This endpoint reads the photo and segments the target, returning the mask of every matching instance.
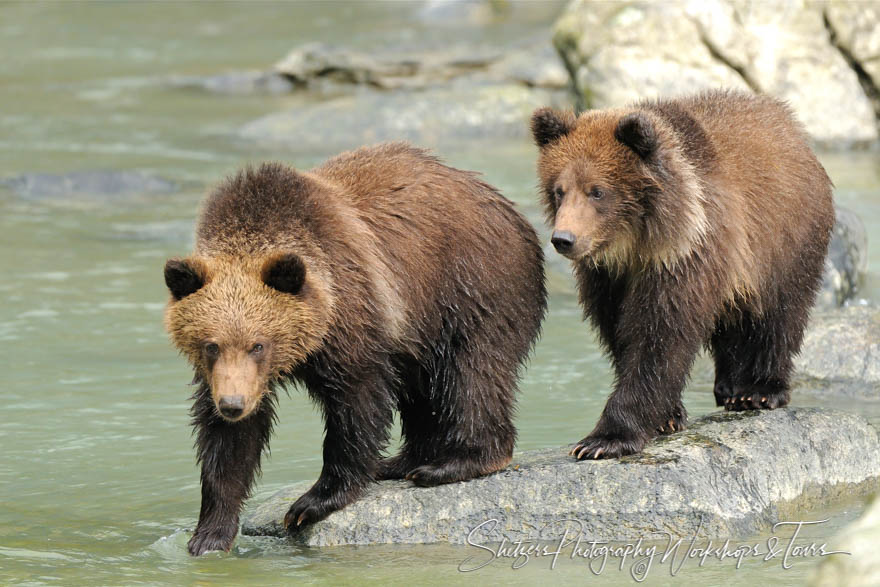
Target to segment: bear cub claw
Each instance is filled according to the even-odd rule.
[[[584,438],[570,451],[570,455],[575,457],[579,460],[592,459],[590,460],[615,458],[641,452],[648,440],[639,438],[626,439],[618,437],[604,437],[591,435]]]
[[[687,428],[687,419],[686,414],[683,408],[679,406],[669,418],[656,429],[658,434],[667,435],[682,431]]]
[[[790,399],[790,393],[787,389],[771,386],[758,385],[742,386],[734,386],[724,383],[720,383],[715,386],[716,405],[724,408],[725,411],[743,411],[763,409],[774,409],[786,406]]]
[[[344,504],[340,505],[338,499],[330,499],[318,497],[310,491],[302,495],[289,509],[284,519],[284,526],[290,532],[294,532],[299,528],[315,523],[324,519],[331,513],[339,509],[351,500],[346,501]]]

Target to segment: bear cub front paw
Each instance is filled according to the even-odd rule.
[[[188,552],[193,556],[199,556],[210,551],[219,551],[228,552],[231,548],[237,534],[238,527],[237,523],[228,526],[201,528],[197,527],[187,546]]]

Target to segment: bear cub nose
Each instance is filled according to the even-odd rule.
[[[223,416],[233,419],[241,415],[244,409],[244,396],[238,395],[233,396],[227,396],[220,398],[218,406],[220,411]]]
[[[555,248],[559,253],[565,253],[570,251],[573,247],[575,242],[575,235],[569,231],[563,231],[557,230],[552,233],[551,242]]]

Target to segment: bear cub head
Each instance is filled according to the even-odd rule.
[[[539,151],[538,171],[546,217],[553,229],[551,242],[559,253],[574,261],[585,260],[623,268],[638,263],[668,263],[686,254],[705,231],[706,220],[700,183],[674,131],[652,112],[638,109],[589,111],[578,115],[542,107],[532,115],[531,129]]]
[[[211,256],[169,259],[164,268],[165,281],[171,295],[166,312],[166,327],[174,344],[187,358],[195,370],[195,381],[207,383],[218,414],[227,421],[238,422],[258,410],[264,397],[312,352],[318,348],[327,329],[324,297],[313,283],[303,258],[294,252],[281,251],[254,257]]]

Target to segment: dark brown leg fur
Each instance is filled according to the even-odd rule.
[[[614,458],[641,451],[647,442],[655,436],[682,430],[686,427],[687,417],[681,396],[691,365],[706,335],[704,324],[711,323],[712,306],[705,304],[704,287],[712,287],[702,276],[699,267],[683,266],[676,271],[665,269],[633,281],[627,291],[612,282],[604,284],[595,280],[611,279],[593,271],[579,270],[580,292],[586,308],[598,329],[599,334],[612,356],[616,374],[616,385],[594,430],[577,444],[570,453],[580,459]],[[617,316],[617,322],[612,326],[608,321],[608,316]]]
[[[796,271],[780,280],[774,290],[765,295],[764,313],[759,315],[744,309],[738,319],[719,324],[710,342],[716,366],[716,379],[714,389],[716,404],[728,411],[739,411],[757,409],[773,409],[787,405],[790,399],[789,382],[793,357],[799,352],[804,332],[820,281],[825,256],[817,251],[805,252]]]
[[[379,466],[379,456],[387,441],[392,414],[390,383],[387,379],[392,370],[387,363],[378,361],[373,366],[350,369],[326,361],[326,356],[313,358],[306,381],[310,394],[322,408],[326,431],[323,448],[323,469],[316,483],[288,509],[284,522],[289,531],[321,520],[357,499],[369,483],[376,479]]]
[[[400,454],[382,462],[379,475],[383,478],[406,478],[419,485],[428,486],[467,480],[505,468],[512,456],[516,434],[512,420],[518,371],[525,360],[537,335],[544,308],[544,293],[541,276],[537,276],[540,313],[522,313],[520,304],[501,303],[497,292],[482,292],[473,285],[451,297],[457,300],[468,299],[468,305],[450,301],[440,305],[448,310],[442,317],[438,335],[427,337],[432,341],[417,361],[414,357],[400,369],[405,383],[399,387],[398,405],[402,418],[403,444]]]
[[[402,380],[398,388],[398,409],[401,420],[403,446],[398,455],[380,461],[377,476],[378,480],[393,479],[404,479],[410,471],[433,460],[436,455],[436,445],[431,440],[436,437],[435,424],[437,419],[428,397],[428,392],[430,380],[429,375],[413,358],[400,358],[398,362]]]
[[[400,471],[407,469],[404,477],[419,485],[428,486],[467,480],[496,471],[506,466],[512,456],[516,433],[512,418],[517,369],[528,350],[528,340],[523,346],[521,356],[507,356],[485,351],[500,348],[496,340],[490,340],[493,330],[485,327],[472,330],[468,335],[455,333],[434,348],[432,360],[420,369],[418,384],[408,386],[408,392],[419,394],[401,411],[405,443],[397,464]]]
[[[238,532],[239,514],[244,501],[249,495],[252,484],[259,471],[261,452],[268,447],[268,442],[274,418],[275,395],[265,397],[259,409],[249,417],[233,424],[217,415],[208,385],[202,384],[194,396],[193,423],[197,431],[197,455],[202,468],[201,475],[201,487],[202,499],[199,520],[194,533],[188,544],[188,552],[195,556],[214,550],[229,551]]]
[[[788,380],[791,368],[792,345],[783,342],[787,337],[777,338],[778,330],[786,330],[786,317],[775,316],[776,312],[768,312],[763,318],[745,316],[734,324],[719,326],[712,338],[711,344],[716,366],[716,378],[714,389],[716,404],[728,411],[738,411],[756,409],[772,409],[785,406],[789,401]],[[800,343],[799,338],[790,343]]]

